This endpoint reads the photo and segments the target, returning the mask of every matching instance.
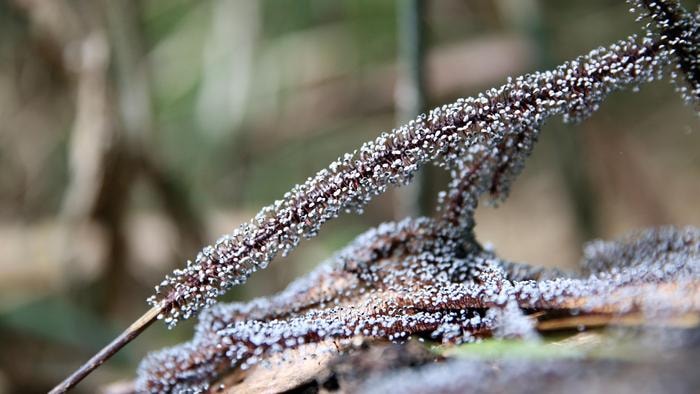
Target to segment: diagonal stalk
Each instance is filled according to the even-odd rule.
[[[64,393],[79,383],[95,369],[101,365],[122,348],[130,342],[154,322],[165,307],[164,303],[151,308],[132,324],[116,338],[102,349],[73,373],[49,392],[49,394],[53,394]]]

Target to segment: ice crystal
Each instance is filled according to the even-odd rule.
[[[700,110],[700,11],[694,15],[684,9],[678,1],[668,0],[630,0],[634,10],[640,9],[640,19],[648,20],[647,29],[656,31],[661,40],[671,51],[676,60],[672,75],[677,84],[678,90],[690,104],[694,104]]]
[[[438,218],[409,218],[369,230],[306,277],[297,280],[279,294],[245,303],[219,304],[203,311],[191,342],[149,355],[141,364],[137,386],[140,391],[164,392],[201,391],[232,367],[246,368],[274,354],[306,344],[332,340],[345,343],[356,337],[379,338],[401,343],[413,335],[447,343],[468,342],[483,336],[536,337],[528,311],[565,309],[606,314],[637,311],[652,315],[663,312],[700,309],[698,297],[678,302],[677,293],[696,289],[700,275],[700,231],[694,228],[649,230],[618,242],[594,242],[585,249],[584,275],[574,276],[501,260],[475,242],[473,214],[481,195],[490,194],[495,202],[502,199],[532,149],[544,121],[561,114],[566,121],[580,120],[593,113],[610,92],[661,78],[663,67],[672,62],[683,72],[690,88],[683,91],[687,98],[697,94],[697,36],[697,18],[666,1],[639,1],[656,31],[640,39],[634,36],[605,48],[600,48],[551,70],[508,79],[505,85],[436,109],[346,155],[260,211],[253,220],[204,249],[194,260],[164,279],[148,302],[164,307],[162,317],[170,327],[206,307],[230,287],[244,282],[255,271],[266,266],[279,252],[287,253],[303,239],[315,236],[322,224],[347,210],[360,211],[369,200],[393,185],[406,184],[421,166],[431,161],[451,171],[452,177],[448,190],[440,195]]]

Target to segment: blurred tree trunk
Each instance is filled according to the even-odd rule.
[[[398,14],[398,27],[397,38],[399,49],[398,66],[395,93],[397,125],[402,125],[413,119],[426,110],[425,55],[425,18],[426,2],[422,0],[397,0]],[[422,173],[417,174],[413,182],[400,188],[395,191],[396,205],[396,211],[394,215],[398,220],[407,217],[417,217],[427,213],[424,194],[431,192],[427,181],[432,177],[426,173],[431,170],[425,167]]]
[[[51,1],[17,0],[17,4],[27,13],[32,24],[61,53],[74,53],[74,56],[63,55],[64,67],[70,71],[75,85],[75,120],[69,142],[70,180],[64,195],[62,215],[71,235],[84,223],[95,222],[105,230],[106,249],[103,273],[86,291],[100,295],[86,298],[98,310],[114,315],[124,285],[132,282],[127,268],[128,250],[124,227],[132,187],[140,175],[144,175],[159,197],[165,210],[178,229],[180,240],[177,259],[195,252],[203,242],[204,227],[186,189],[165,168],[156,155],[154,133],[155,129],[150,78],[138,2],[129,0],[117,3],[112,1],[80,2],[80,14],[76,5],[62,0]],[[78,257],[69,239],[65,239],[66,250],[63,257],[70,263]],[[76,286],[72,277],[66,276],[68,289]]]

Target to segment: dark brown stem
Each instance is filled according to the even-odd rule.
[[[50,391],[49,394],[65,393],[81,381],[95,369],[101,365],[110,358],[117,352],[135,338],[156,320],[158,315],[163,311],[164,304],[153,307],[132,324],[123,332],[78,369]]]

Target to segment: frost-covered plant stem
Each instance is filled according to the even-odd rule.
[[[365,144],[358,150],[344,156],[302,184],[296,186],[281,199],[261,210],[255,218],[206,248],[183,269],[177,269],[156,288],[156,295],[148,299],[151,305],[164,307],[161,316],[171,328],[180,319],[187,318],[202,308],[216,303],[216,298],[232,286],[242,283],[255,271],[266,266],[280,252],[286,254],[299,244],[301,239],[315,236],[322,224],[345,211],[360,211],[371,198],[384,192],[390,185],[406,184],[422,165],[431,162],[452,169],[458,185],[465,170],[460,164],[472,156],[483,155],[488,172],[500,157],[508,164],[511,159],[502,156],[511,146],[498,149],[501,144],[517,144],[512,137],[537,130],[546,119],[561,114],[566,121],[581,119],[596,110],[603,99],[612,91],[660,78],[662,67],[668,63],[668,52],[662,42],[632,37],[605,48],[596,49],[551,71],[535,73],[512,79],[500,87],[435,109],[408,124]],[[479,181],[468,187],[453,187],[448,193],[451,202],[446,212],[455,229],[472,228],[472,212],[482,191],[501,190],[502,186],[492,185],[490,177],[479,173]],[[499,185],[508,185],[510,177],[498,178]],[[516,159],[511,173],[517,172],[521,165]]]

